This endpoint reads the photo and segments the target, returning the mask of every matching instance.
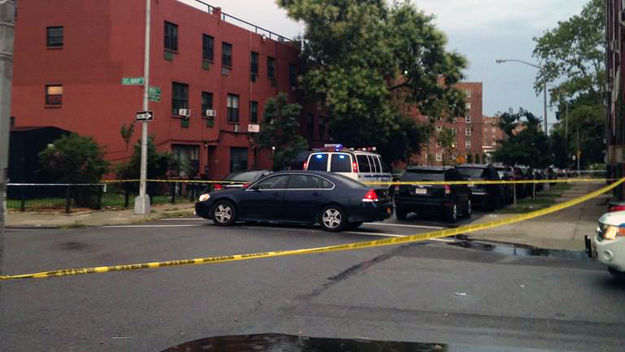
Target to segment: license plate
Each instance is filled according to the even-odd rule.
[[[414,190],[415,194],[421,194],[419,195],[427,194],[427,189],[422,188],[418,188]]]

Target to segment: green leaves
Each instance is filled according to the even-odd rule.
[[[504,141],[499,141],[499,148],[495,151],[494,156],[495,160],[511,166],[518,165],[528,166],[532,168],[544,168],[555,162],[551,151],[549,139],[541,129],[539,123],[541,121],[530,112],[521,108],[517,113],[511,110],[501,115],[500,128],[506,133],[507,137]]]
[[[39,154],[39,159],[43,169],[58,179],[56,181],[71,183],[98,183],[102,177],[108,172],[109,163],[104,158],[104,151],[102,147],[98,145],[92,137],[80,136],[76,134],[71,134],[60,137]]]
[[[254,141],[260,148],[272,150],[271,158],[274,164],[274,169],[279,170],[283,169],[302,152],[308,148],[308,144],[304,138],[299,134],[299,122],[301,107],[299,104],[289,104],[286,93],[280,93],[276,97],[268,99],[265,107],[263,120],[260,127],[260,132],[254,136]]]
[[[468,62],[459,54],[445,52],[446,38],[432,23],[432,17],[418,11],[410,1],[396,1],[390,8],[385,0],[277,0],[278,5],[286,9],[291,18],[306,23],[303,57],[305,70],[300,80],[300,88],[330,116],[330,133],[334,140],[348,146],[377,146],[385,160],[390,162],[401,159],[407,160],[410,154],[418,151],[421,144],[427,141],[427,129],[404,120],[413,118],[414,108],[429,116],[441,116],[445,114],[461,115],[464,111],[464,95],[457,90],[449,87],[462,79],[462,71]],[[410,104],[413,109],[406,108],[404,104]]]

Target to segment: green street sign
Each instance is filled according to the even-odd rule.
[[[126,77],[122,78],[122,85],[144,85],[144,78],[142,77]]]
[[[148,89],[148,93],[150,94],[159,95],[161,94],[161,88],[159,87],[154,86],[150,86]]]
[[[161,102],[161,95],[159,94],[153,94],[149,93],[148,96],[148,100],[154,102]]]

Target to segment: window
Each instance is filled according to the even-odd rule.
[[[437,132],[441,132],[442,131],[442,127],[441,125],[437,125],[435,128]]]
[[[289,66],[289,81],[291,86],[297,86],[297,81],[298,75],[297,68],[295,65],[291,64]]]
[[[438,141],[436,141],[436,147],[441,147],[441,143]]]
[[[164,37],[164,46],[166,50],[174,51],[178,51],[178,26],[175,24],[169,22],[165,22]]]
[[[258,189],[263,190],[267,190],[286,189],[289,179],[289,175],[279,175],[268,178],[261,182],[257,184]]]
[[[456,136],[457,134],[457,128],[453,128],[451,129],[452,131],[453,136]]]
[[[466,117],[465,115],[465,122],[467,123],[471,123],[472,121],[472,120],[471,116],[467,115]]]
[[[496,128],[492,128],[492,133],[495,134],[496,132]]]
[[[470,111],[471,109],[471,103],[466,103],[466,104],[465,106],[467,111]]]
[[[496,140],[495,142],[494,140],[492,143],[492,146],[496,146],[497,144]]]
[[[209,92],[202,92],[202,97],[201,95],[202,101],[202,111],[201,115],[203,116],[207,116],[207,110],[212,110],[213,108],[213,93]]]
[[[214,38],[211,36],[204,34],[202,36],[202,56],[203,60],[210,61],[212,62],[214,59]]]
[[[208,116],[207,111],[208,110],[213,110],[213,93],[209,92],[202,92],[202,104],[201,115],[204,117],[208,117],[206,121],[206,127],[213,127],[214,125],[214,116]]]
[[[442,160],[442,153],[436,153],[436,160],[437,162],[441,162]]]
[[[352,172],[352,165],[351,158],[349,154],[332,154],[331,163],[331,167],[330,172]]]
[[[313,139],[314,135],[314,117],[312,114],[308,114],[307,117],[307,130],[311,139]]]
[[[63,45],[63,32],[64,28],[61,26],[56,26],[52,27],[47,27],[47,38],[46,43],[47,47],[62,47]]]
[[[47,85],[46,88],[45,104],[48,105],[62,105],[63,91],[63,86],[61,85]]]
[[[180,83],[174,82],[172,84],[172,115],[179,116],[179,109],[188,109],[188,85]]]
[[[232,67],[232,45],[226,42],[222,43],[222,66]]]
[[[465,90],[465,94],[468,99],[471,98],[471,91],[469,90]]]
[[[467,140],[466,142],[465,140],[465,148],[467,149],[471,149],[472,145],[471,140]]]
[[[259,123],[258,122],[258,102],[252,101],[250,103],[250,123],[255,124]]]
[[[275,59],[272,57],[267,56],[267,74],[269,79],[275,79]]]
[[[237,95],[228,94],[227,101],[227,121],[231,123],[238,123],[239,121],[239,96]]]
[[[241,171],[247,171],[248,167],[248,149],[246,148],[230,147],[230,172]]]
[[[250,71],[252,75],[258,75],[259,69],[259,54],[255,52],[251,52],[250,63]]]
[[[369,155],[368,157],[370,161],[371,168],[371,172],[373,172],[377,173],[381,171],[381,168],[379,164],[379,160],[377,160],[377,157]]]
[[[316,176],[301,174],[295,174],[291,176],[288,188],[291,189],[329,189],[333,188],[333,184],[325,179]]]
[[[319,138],[322,139],[323,139],[325,130],[325,117],[323,116],[319,116]]]
[[[452,118],[452,123],[457,123],[457,117],[453,117],[455,118]]]
[[[327,171],[328,158],[328,154],[324,153],[322,154],[314,154],[310,156],[307,168],[307,170],[323,171]]]
[[[180,172],[180,176],[196,176],[199,172],[199,147],[191,145],[182,145],[172,144],[172,152],[175,158],[190,167],[188,169],[184,168]]]
[[[359,172],[364,172],[366,173],[371,172],[371,166],[369,162],[369,157],[368,159],[366,155],[359,155],[355,158],[357,158]]]
[[[465,131],[465,136],[471,136],[472,134],[472,129],[470,128],[466,128]]]

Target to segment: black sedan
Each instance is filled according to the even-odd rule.
[[[382,198],[373,189],[345,176],[323,172],[307,171],[286,171],[272,174],[253,183],[247,187],[203,194],[195,206],[196,214],[201,217],[213,220],[216,225],[223,226],[233,225],[237,221],[270,221],[292,223],[314,224],[319,223],[325,231],[340,231],[347,228],[356,228],[364,222],[381,221],[390,217],[393,209],[390,197]]]
[[[227,176],[224,180],[230,182],[217,183],[208,188],[203,191],[206,192],[210,192],[210,190],[217,191],[234,188],[241,188],[252,183],[254,181],[258,180],[263,177],[270,175],[273,172],[269,170],[253,170],[249,171],[241,171],[233,172]]]

